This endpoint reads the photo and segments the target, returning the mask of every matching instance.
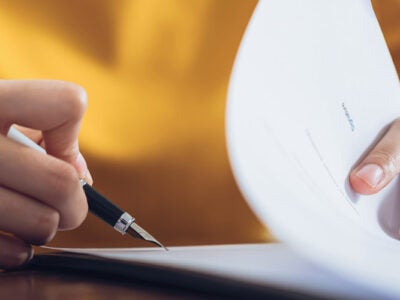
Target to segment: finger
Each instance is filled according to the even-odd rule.
[[[3,187],[0,187],[0,228],[4,231],[14,234],[29,244],[40,245],[46,244],[53,238],[57,231],[60,217],[58,212],[54,209],[41,203],[36,200],[15,192]]]
[[[0,173],[0,181],[3,186],[38,200],[58,211],[60,215],[59,229],[71,229],[75,228],[81,224],[86,216],[88,207],[85,195],[79,181],[79,177],[76,171],[70,164],[49,155],[44,155],[41,153],[0,135],[0,165],[2,169]]]
[[[355,191],[361,194],[373,194],[378,192],[384,188],[400,171],[400,120],[395,120],[384,136],[368,155],[364,159],[350,174],[350,183]]]
[[[27,244],[18,238],[0,233],[0,268],[7,269],[15,268],[24,264],[30,260],[33,255],[33,251],[30,245]]]
[[[14,123],[27,127],[37,129],[42,131],[47,153],[73,164],[81,177],[85,177],[87,171],[82,168],[83,164],[77,164],[79,149],[77,139],[82,117],[86,107],[86,94],[84,89],[74,84],[61,81],[47,80],[0,80],[0,129],[5,135],[9,127]]]
[[[22,133],[36,143],[36,144],[41,145],[41,144],[43,140],[43,136],[42,131],[25,127],[18,125],[13,125],[16,129]]]
[[[45,148],[42,131],[29,128],[18,125],[13,125],[16,129],[22,133],[36,143],[42,147]],[[85,177],[81,177],[79,178],[84,178],[87,183],[91,185],[93,184],[93,178],[87,166],[86,160],[84,158],[81,153],[80,153],[76,161],[76,169],[82,171],[78,171],[78,174],[83,174],[87,173]]]

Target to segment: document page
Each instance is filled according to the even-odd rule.
[[[395,181],[376,196],[361,196],[354,193],[349,185],[348,176],[352,168],[383,134],[391,122],[400,116],[400,94],[398,78],[370,2],[365,0],[312,1],[267,0],[260,2],[245,34],[235,65],[230,85],[227,113],[227,133],[230,156],[236,178],[242,191],[254,210],[278,238],[312,260],[352,280],[392,295],[400,296],[400,243],[398,233],[400,226],[400,201],[399,184]]]
[[[267,287],[272,287],[295,292],[301,292],[318,296],[330,295],[332,297],[347,297],[365,299],[382,299],[383,295],[379,294],[368,288],[355,284],[319,267],[300,256],[284,244],[244,244],[239,245],[194,246],[180,247],[170,247],[168,252],[160,248],[106,248],[102,249],[78,248],[53,248],[53,249],[71,252],[82,253],[108,258],[122,260],[132,263],[145,263],[161,267],[171,267],[177,270],[183,270],[221,277],[227,279],[237,280]]]

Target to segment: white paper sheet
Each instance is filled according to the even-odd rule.
[[[89,254],[107,258],[123,260],[131,262],[148,263],[152,265],[170,267],[231,279],[292,291],[302,292],[318,296],[324,296],[365,299],[383,299],[383,295],[343,279],[305,260],[285,245],[281,244],[249,244],[243,245],[198,246],[186,247],[170,247],[168,252],[158,248],[122,248],[112,249],[108,248],[102,249],[97,248],[93,249],[84,248],[80,249],[74,248],[51,248],[58,250]]]
[[[376,196],[362,197],[351,191],[348,181],[348,175],[352,167],[377,139],[383,129],[400,115],[400,96],[399,81],[370,2],[366,0],[266,0],[260,2],[247,30],[238,55],[230,85],[227,119],[228,144],[235,175],[242,191],[259,217],[270,227],[277,237],[310,259],[348,278],[392,296],[400,296],[400,245],[397,234],[400,223],[400,195],[397,182],[392,184]]]

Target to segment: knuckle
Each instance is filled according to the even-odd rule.
[[[87,96],[86,92],[84,88],[76,84],[68,82],[63,82],[62,89],[61,94],[60,92],[63,107],[66,114],[80,119],[83,115],[86,109],[87,103]]]
[[[53,238],[57,231],[59,223],[60,217],[59,213],[55,210],[49,208],[42,213],[37,216],[35,220],[35,231],[30,239],[30,243],[34,245],[42,245],[48,243]]]
[[[378,149],[373,152],[370,157],[370,160],[373,161],[388,171],[392,173],[395,173],[400,167],[400,161],[399,156],[394,153],[390,149],[384,148],[380,149]]]

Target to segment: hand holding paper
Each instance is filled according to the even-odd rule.
[[[358,193],[367,195],[376,193],[383,189],[393,178],[399,174],[400,170],[400,121],[398,118],[390,127],[388,131],[373,149],[366,156],[359,165],[351,172],[350,181],[352,186]]]
[[[239,53],[231,81],[227,117],[228,137],[231,159],[238,182],[253,208],[279,238],[310,259],[341,274],[351,280],[399,295],[400,244],[397,231],[400,226],[400,193],[395,181],[375,196],[364,197],[354,192],[349,183],[349,173],[377,142],[390,125],[400,114],[400,94],[398,78],[369,1],[360,0],[312,1],[269,0],[260,3],[250,24]],[[381,161],[388,177],[374,188],[380,190],[396,172],[393,168],[388,172],[386,163]],[[398,153],[390,149],[387,153]]]

